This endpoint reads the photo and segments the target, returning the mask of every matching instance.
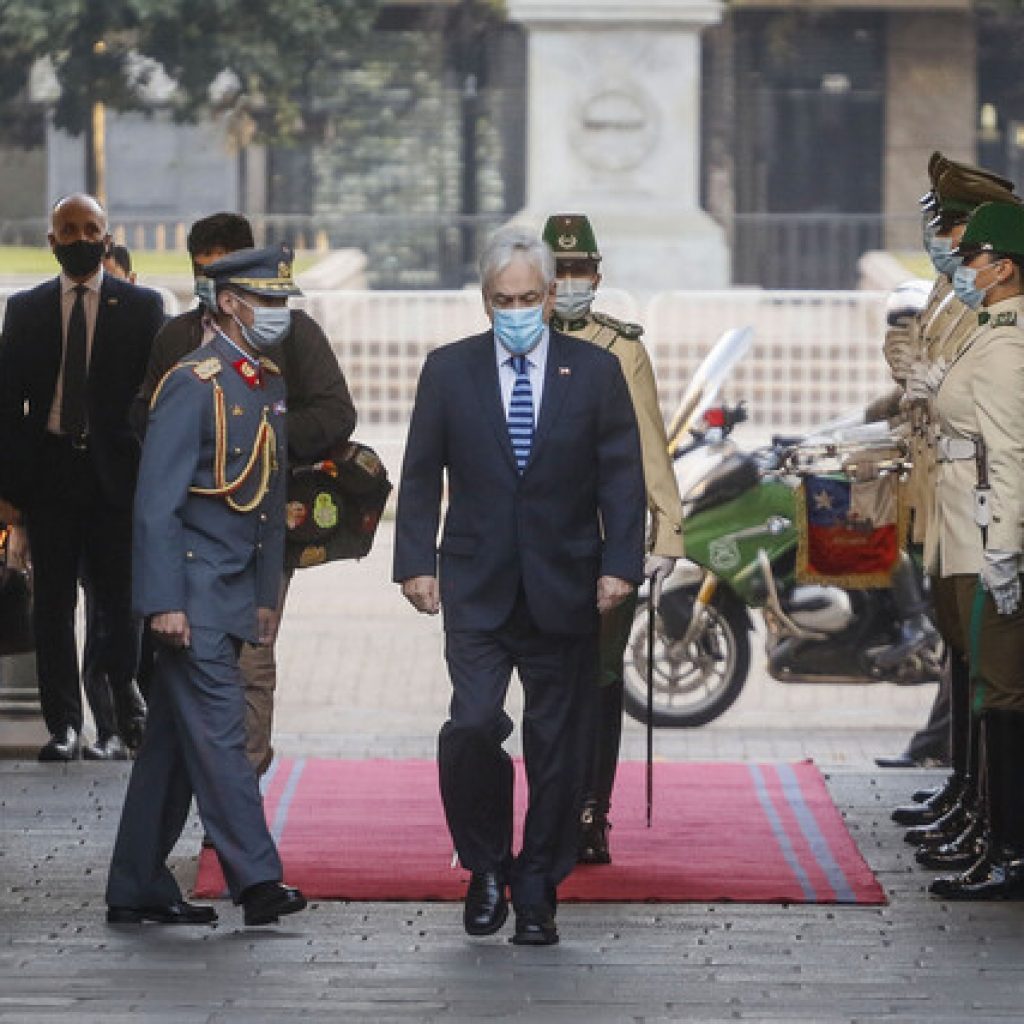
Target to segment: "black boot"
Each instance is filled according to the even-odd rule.
[[[942,871],[953,871],[965,869],[977,862],[984,852],[987,839],[987,822],[984,813],[977,813],[964,831],[952,841],[941,846],[923,845],[915,852],[915,860],[922,866],[930,869]]]
[[[963,792],[965,780],[968,776],[972,749],[978,744],[972,742],[972,716],[970,708],[970,681],[969,668],[965,659],[953,650],[950,654],[951,690],[951,750],[952,772],[946,783],[931,797],[920,802],[895,808],[891,818],[898,824],[910,827],[932,824],[948,812]]]
[[[929,602],[925,596],[917,572],[909,556],[903,552],[891,576],[892,594],[900,620],[899,627],[899,638],[896,643],[878,652],[873,658],[874,664],[885,672],[897,669],[908,659],[926,648],[934,648],[938,641],[938,633],[928,614]]]
[[[912,845],[925,848],[934,848],[952,842],[972,824],[980,815],[979,798],[973,777],[969,777],[958,799],[946,814],[929,825],[917,826],[908,830],[904,835],[904,841]]]
[[[970,868],[961,875],[936,879],[929,888],[933,894],[952,900],[1024,900],[1024,711],[990,710],[985,713],[985,756],[989,834],[985,852]]]
[[[607,864],[611,862],[608,837],[611,826],[608,820],[610,801],[616,773],[622,731],[623,683],[619,680],[599,688],[594,750],[586,790],[587,794],[581,814],[577,859],[578,863]]]

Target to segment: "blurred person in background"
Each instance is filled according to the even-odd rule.
[[[550,326],[566,335],[588,341],[618,357],[639,426],[647,507],[650,519],[645,574],[659,588],[672,572],[677,558],[683,557],[682,504],[670,457],[652,364],[641,339],[644,329],[591,309],[601,280],[600,267],[601,256],[590,220],[581,214],[560,214],[549,217],[542,235],[556,257],[556,294]],[[598,692],[593,756],[588,767],[584,806],[581,813],[578,859],[581,863],[606,864],[611,862],[608,819],[622,732],[624,656],[638,602],[635,590],[626,600],[602,615],[600,627],[600,660],[596,681]]]
[[[152,341],[164,318],[160,295],[103,273],[102,258],[111,243],[106,212],[94,197],[76,193],[59,199],[51,211],[50,247],[62,269],[58,277],[8,299],[0,344],[0,435],[6,440],[0,452],[0,494],[20,510],[26,523],[34,574],[34,627],[41,706],[50,738],[38,753],[41,761],[70,761],[80,755],[83,712],[74,619],[81,566],[86,565],[102,617],[109,624],[96,657],[111,687],[118,732],[122,737],[139,737],[145,716],[134,685],[139,643],[131,612],[131,510],[140,445],[129,424],[129,408],[144,375]]]

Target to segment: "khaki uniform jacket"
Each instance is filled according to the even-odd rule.
[[[976,315],[955,297],[950,280],[944,275],[939,275],[934,285],[926,309],[918,316],[915,336],[918,358],[930,362],[943,358],[950,363],[977,322]],[[914,402],[911,411],[911,458],[913,466],[906,492],[909,506],[913,511],[912,542],[925,544],[935,502],[936,460],[935,453],[936,430],[933,413],[928,403]]]
[[[1020,553],[1024,548],[1024,297],[1019,296],[996,303],[974,317],[975,327],[957,353],[935,397],[934,408],[941,435],[958,438],[982,437],[986,446],[990,494],[990,522],[987,539],[988,549]],[[943,576],[979,573],[983,560],[981,532],[974,518],[974,489],[978,480],[974,459],[938,463],[934,530],[930,532],[925,552],[926,568]]]
[[[551,326],[566,334],[589,341],[613,353],[618,357],[633,405],[639,429],[647,503],[651,518],[651,535],[648,548],[654,554],[672,557],[682,557],[684,553],[682,530],[682,507],[678,486],[667,450],[667,436],[658,400],[653,368],[646,350],[640,339],[642,328],[622,323],[600,313],[592,313],[587,317],[567,322],[555,317]]]

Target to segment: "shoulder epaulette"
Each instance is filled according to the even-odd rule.
[[[269,358],[261,355],[259,358],[260,365],[262,369],[274,375],[280,376],[282,372],[279,366],[274,361]]]
[[[222,365],[217,357],[210,357],[201,361],[193,360],[187,360],[179,361],[162,376],[155,389],[149,403],[151,409],[154,406],[165,383],[172,374],[181,369],[191,369],[196,377],[202,380],[209,380],[222,370]]]
[[[630,340],[637,340],[641,338],[645,329],[640,325],[619,320],[603,313],[592,311],[591,315],[593,320],[601,325],[615,330],[620,336]]]

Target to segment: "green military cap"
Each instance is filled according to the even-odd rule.
[[[988,169],[953,160],[936,151],[929,158],[928,168],[931,190],[921,197],[920,202],[924,210],[937,213],[941,205],[941,181],[950,171],[956,171],[970,178],[981,179],[997,186],[1006,192],[1012,193],[1015,187],[1013,181]],[[993,196],[989,201],[1002,201]],[[972,209],[978,204],[976,202],[967,209]]]
[[[967,260],[982,252],[992,252],[1000,255],[1024,257],[1024,206],[1017,202],[987,202],[977,207],[971,216],[959,245],[953,250],[953,254]]]
[[[990,202],[1011,204],[1019,203],[1019,199],[1007,188],[994,178],[978,174],[962,166],[953,164],[943,174],[937,186],[938,212],[931,224],[947,230],[954,224],[965,219],[981,204]]]
[[[543,239],[549,246],[557,259],[563,259],[601,261],[593,229],[587,216],[580,214],[557,214],[548,218],[543,233]]]
[[[282,244],[261,249],[249,248],[234,251],[204,266],[200,275],[212,282],[216,290],[230,286],[255,294],[269,297],[301,295],[301,291],[295,283],[292,275],[293,251],[289,246]]]

